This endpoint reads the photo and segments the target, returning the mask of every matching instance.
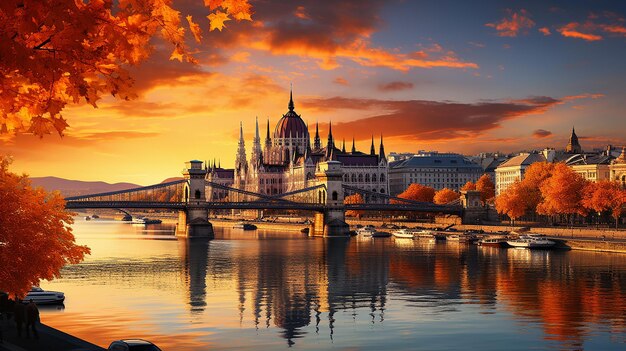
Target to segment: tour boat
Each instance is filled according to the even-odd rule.
[[[368,226],[361,228],[357,229],[357,234],[366,237],[371,237],[376,233],[376,229],[372,226]]]
[[[393,236],[397,238],[407,238],[411,239],[415,238],[416,232],[408,229],[399,229],[392,232]]]
[[[549,240],[545,238],[545,235],[539,234],[530,234],[521,236],[517,239],[513,240],[508,240],[507,244],[515,248],[526,248],[530,249],[549,248],[553,247],[557,243],[555,241]]]
[[[142,217],[144,218],[134,218],[132,221],[133,224],[158,224],[162,223],[162,221],[158,219],[150,219],[146,217]]]
[[[391,233],[383,231],[377,231],[370,236],[375,237],[390,237],[391,235]]]
[[[455,242],[464,243],[474,243],[479,239],[475,236],[470,234],[465,234],[457,235],[459,234],[454,234],[447,237],[447,240]]]
[[[478,241],[478,245],[480,246],[491,247],[497,247],[501,248],[503,247],[507,247],[507,240],[504,238],[483,238],[482,240]]]
[[[25,297],[22,301],[24,303],[29,303],[31,299],[37,304],[62,304],[65,298],[64,293],[60,292],[52,291],[45,291],[39,287],[33,286],[29,293]]]
[[[239,222],[233,226],[234,229],[253,230],[254,230],[258,228],[254,225],[249,223],[242,222]]]

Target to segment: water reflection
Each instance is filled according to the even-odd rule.
[[[136,336],[152,339],[165,349],[198,350],[210,347],[248,349],[273,349],[284,346],[316,349],[330,346],[363,348],[426,349],[458,349],[470,343],[483,349],[580,349],[585,348],[614,349],[626,341],[626,261],[623,255],[581,252],[553,252],[490,248],[419,240],[375,239],[362,240],[312,239],[293,234],[264,232],[253,233],[220,228],[214,241],[173,240],[171,233],[157,234],[161,240],[148,240],[127,227],[113,227],[103,230],[84,225],[76,229],[79,240],[91,246],[94,254],[86,262],[65,269],[64,278],[54,282],[68,297],[65,311],[42,311],[49,323],[105,346],[113,338]],[[87,293],[99,290],[115,302],[113,310],[93,308],[108,302]],[[91,333],[106,321],[108,330],[99,339]],[[118,318],[120,312],[133,317]],[[430,344],[418,342],[430,338]]]

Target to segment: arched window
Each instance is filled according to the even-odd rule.
[[[196,190],[195,193],[195,199],[200,199],[201,197],[201,192],[200,190]]]
[[[383,182],[385,181],[385,177],[384,174],[381,174],[380,177],[380,181]]]
[[[373,174],[372,177],[372,182],[376,182],[377,181],[377,177],[376,174]]]
[[[348,174],[344,174],[343,179],[344,182],[348,182]]]
[[[384,188],[381,188],[380,193],[384,194],[385,192]]]
[[[318,203],[322,203],[322,192],[320,189],[318,192]]]
[[[365,182],[368,182],[369,184],[370,180],[370,176],[371,175],[367,174],[365,176]]]
[[[356,174],[353,173],[351,176],[351,180],[354,184],[356,181]]]
[[[338,193],[335,191],[333,191],[332,195],[332,199],[333,201],[337,201],[338,199]]]
[[[363,176],[362,174],[358,174],[358,182],[361,183],[363,182]]]
[[[187,187],[185,187],[185,194],[184,199],[185,197],[185,202],[188,202],[189,198],[189,188]]]

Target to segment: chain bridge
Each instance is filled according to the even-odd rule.
[[[409,200],[361,189],[343,184],[342,172],[339,161],[331,161],[320,163],[320,168],[316,175],[317,181],[315,185],[275,195],[264,194],[219,184],[205,180],[206,172],[201,161],[188,161],[183,171],[184,179],[126,190],[70,197],[66,198],[66,209],[99,209],[106,208],[122,210],[127,209],[161,209],[179,211],[177,235],[187,237],[213,237],[212,225],[208,220],[208,211],[225,210],[289,210],[310,211],[315,213],[315,219],[310,231],[311,235],[324,236],[346,236],[349,229],[345,221],[345,210],[366,211],[412,212],[423,212],[463,216],[468,207],[475,207],[477,195],[470,192],[463,194],[462,201],[443,205]],[[368,200],[364,203],[344,204],[344,196],[358,193]]]

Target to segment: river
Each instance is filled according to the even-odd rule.
[[[474,349],[487,350],[626,350],[626,255],[575,251],[536,251],[479,247],[464,244],[388,238],[311,239],[302,234],[215,228],[216,238],[211,241],[176,240],[172,225],[139,226],[115,221],[77,219],[73,227],[78,243],[88,245],[93,253],[82,263],[64,268],[60,279],[41,283],[44,289],[63,291],[67,297],[64,307],[41,308],[42,322],[106,348],[113,339],[144,338],[152,341],[164,350],[249,349],[260,350],[293,349],[448,350]]]

